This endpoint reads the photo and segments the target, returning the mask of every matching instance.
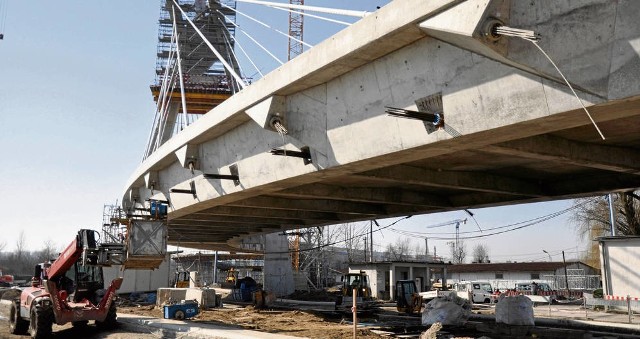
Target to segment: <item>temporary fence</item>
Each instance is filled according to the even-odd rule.
[[[561,296],[567,299],[579,299],[583,297],[584,291],[578,290],[561,290],[557,291],[537,291],[536,295],[540,296],[544,296],[555,297],[556,300],[560,296]],[[513,296],[522,294],[523,295],[535,295],[531,291],[521,291],[507,290],[505,292],[507,296]]]
[[[590,293],[584,293],[584,299],[585,313],[588,308],[595,306],[603,306],[608,309],[626,310],[629,316],[629,322],[631,324],[632,312],[640,312],[640,298],[636,297],[632,297],[629,295],[625,296],[605,295],[601,298],[596,298]]]
[[[601,280],[599,275],[579,275],[576,274],[572,275],[543,275],[543,280],[549,283],[553,289],[558,290],[566,290],[567,288],[570,290],[593,290],[601,287]]]

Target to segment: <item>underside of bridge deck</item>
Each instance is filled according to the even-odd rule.
[[[396,0],[235,94],[161,146],[136,170],[126,189],[122,203],[128,208],[148,208],[149,199],[169,202],[169,243],[190,247],[220,249],[247,245],[253,236],[291,229],[381,218],[589,196],[640,188],[640,173],[640,29],[633,14],[640,10],[640,1],[554,2],[553,7],[544,2],[442,0],[425,2]],[[496,22],[533,30],[543,37],[538,44],[548,52],[576,89],[575,96],[553,66],[531,42],[506,36],[487,41],[487,30]],[[445,122],[436,127],[420,120],[387,115],[388,106],[407,111],[430,112],[426,101],[435,102]],[[577,97],[585,104],[605,138],[601,138]],[[289,131],[282,137],[274,128],[275,120]]]
[[[640,114],[598,123],[607,138],[603,143],[590,124],[512,141],[487,145],[476,149],[468,149],[432,156],[427,151],[421,159],[420,149],[411,149],[408,157],[412,160],[361,172],[353,171],[347,174],[331,176],[315,183],[296,184],[284,189],[273,189],[267,193],[230,202],[171,219],[169,224],[172,241],[203,247],[219,248],[229,240],[258,232],[268,233],[282,230],[396,216],[401,216],[484,207],[572,198],[640,188]],[[640,113],[640,102],[634,100],[605,107],[609,111],[632,111]]]

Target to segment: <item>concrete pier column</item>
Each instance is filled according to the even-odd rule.
[[[265,235],[264,275],[264,290],[275,293],[278,297],[287,295],[294,292],[294,282],[291,262],[288,251],[288,242],[286,236],[275,233]]]

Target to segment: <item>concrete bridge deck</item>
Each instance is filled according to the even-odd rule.
[[[148,199],[170,200],[169,243],[201,248],[221,249],[240,245],[241,238],[288,229],[362,220],[585,196],[640,187],[640,27],[636,22],[640,1],[571,1],[537,2],[473,0],[465,1],[443,0],[426,1],[396,0],[246,87],[164,144],[138,167],[125,187],[124,207],[148,207]],[[488,34],[496,23],[537,32],[541,37],[540,45],[554,60],[575,88],[607,139],[602,141],[578,101],[548,61],[529,40]],[[426,98],[441,100],[445,125],[431,134],[424,121],[392,117],[385,113],[386,106],[417,111]],[[310,164],[297,157],[271,155],[273,147],[292,151],[309,150]],[[276,117],[290,132],[283,138],[269,125]],[[216,178],[220,175],[238,174],[238,181]]]

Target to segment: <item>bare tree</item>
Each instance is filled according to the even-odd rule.
[[[477,244],[473,249],[472,253],[473,261],[473,262],[478,263],[488,263],[489,261],[489,252],[488,247],[484,244]]]
[[[412,243],[411,239],[406,237],[398,238],[394,244],[388,243],[386,249],[384,256],[386,260],[399,261],[404,261],[408,259],[410,254],[411,243]]]
[[[366,232],[362,226],[355,223],[344,223],[346,224],[337,225],[329,227],[325,227],[325,229],[330,228],[329,234],[327,237],[327,243],[337,243],[337,246],[343,247],[346,252],[348,262],[352,262],[362,260],[364,259],[364,243],[363,236]]]
[[[59,252],[57,246],[53,243],[51,239],[47,239],[44,243],[42,248],[37,255],[38,261],[42,262],[46,262],[52,259],[58,258],[57,257]]]
[[[420,260],[426,260],[426,254],[421,242],[417,242],[413,243],[411,254],[415,259]]]
[[[6,246],[6,242],[5,241],[1,241],[3,242],[0,242],[0,252],[2,252]]]
[[[578,233],[588,240],[593,240],[599,237],[609,234],[611,227],[608,200],[605,198],[592,199],[594,198],[587,198],[583,199],[577,199],[574,203],[575,209],[572,218],[575,224]],[[626,192],[613,194],[614,198],[613,206],[615,217],[615,229],[617,235],[640,235],[640,197],[637,192],[630,191]],[[596,268],[600,268],[599,253],[599,248],[597,242],[591,241],[587,254],[582,259],[586,263]]]
[[[16,241],[16,248],[14,254],[14,255],[17,260],[21,260],[24,256],[25,252],[26,240],[24,232],[24,230],[21,230]]]
[[[466,247],[463,241],[458,241],[458,245],[456,247],[456,244],[452,242],[451,245],[451,254],[452,262],[455,264],[459,264],[464,263],[466,256]]]

